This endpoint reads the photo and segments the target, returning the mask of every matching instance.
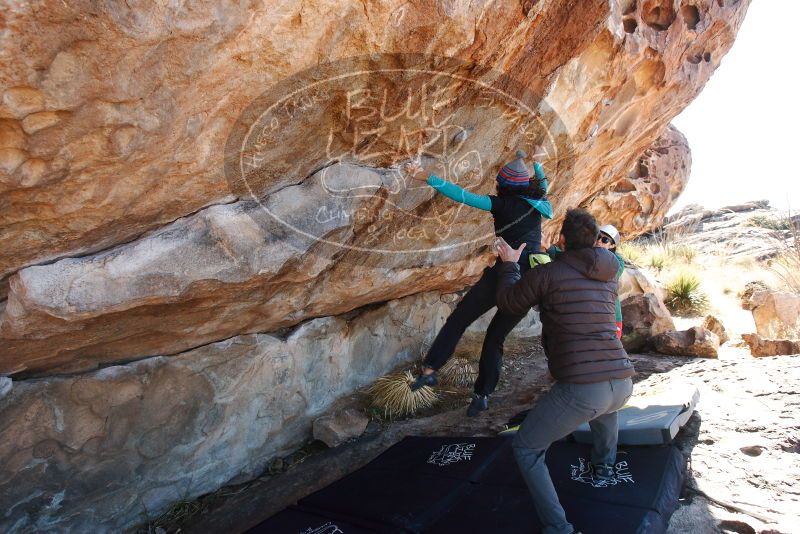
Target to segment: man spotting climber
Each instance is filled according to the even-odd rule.
[[[556,383],[538,399],[522,424],[513,442],[514,454],[530,491],[545,534],[570,534],[576,531],[566,518],[545,463],[545,453],[551,443],[568,435],[587,421],[593,436],[592,462],[595,478],[612,478],[615,461],[618,433],[617,412],[631,396],[634,368],[617,336],[615,322],[616,274],[620,264],[612,252],[594,246],[600,232],[595,219],[585,210],[571,209],[567,213],[560,233],[566,250],[552,262],[530,270],[521,276],[517,262],[525,244],[515,250],[505,242],[498,243],[498,254],[502,261],[497,282],[497,305],[501,312],[520,315],[538,304],[542,323],[542,337],[549,369]]]

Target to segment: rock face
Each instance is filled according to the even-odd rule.
[[[11,379],[7,377],[0,377],[0,398],[4,397],[11,391],[13,383]]]
[[[720,341],[716,334],[702,327],[693,327],[684,331],[668,331],[655,336],[652,340],[655,349],[662,354],[686,356],[707,357],[717,358]]]
[[[772,339],[763,339],[757,334],[743,334],[742,337],[749,347],[752,355],[760,357],[763,356],[789,355],[795,355],[800,354],[800,340]]]
[[[431,340],[451,308],[433,293],[390,302],[353,318],[321,318],[304,323],[284,338],[270,335],[242,335],[171,357],[159,357],[76,376],[17,382],[10,394],[0,399],[0,510],[0,531],[118,531],[164,509],[170,502],[210,492],[232,479],[246,480],[259,474],[271,458],[287,454],[310,436],[312,423],[332,402],[393,368],[399,362],[417,358],[423,342]]]
[[[765,260],[774,256],[780,248],[780,243],[787,232],[777,231],[769,226],[779,222],[780,214],[769,206],[769,202],[765,200],[724,207],[716,210],[707,210],[698,205],[690,205],[668,218],[663,230],[679,237],[681,242],[709,254],[719,254],[734,258],[754,258],[758,260]]]
[[[669,126],[635,163],[627,174],[609,185],[604,194],[596,196],[586,208],[601,221],[615,220],[618,228],[626,238],[654,229],[654,221],[662,221],[668,210],[688,182],[691,163],[691,153],[685,138],[674,126]]]
[[[752,311],[753,317],[758,335],[762,337],[774,339],[783,338],[800,338],[800,296],[791,293],[768,290],[761,290],[757,288],[750,288],[743,297],[743,307]]]
[[[370,419],[362,413],[352,408],[338,413],[324,416],[317,419],[313,422],[313,434],[314,438],[323,442],[329,447],[336,447],[349,440],[360,436],[366,429]]]
[[[646,347],[652,338],[664,332],[674,330],[675,326],[671,315],[661,300],[654,293],[633,294],[621,302],[623,321],[623,334],[622,341],[627,351],[639,351]]]
[[[427,190],[411,191],[388,170],[439,136],[456,144],[451,177],[469,186],[460,163],[471,164],[477,192],[491,191],[495,169],[518,147],[544,141],[551,155],[545,165],[557,214],[574,205],[590,206],[629,236],[658,225],[682,177],[679,136],[667,124],[699,92],[732,44],[749,2],[703,3],[687,14],[670,3],[589,1],[537,3],[523,10],[509,2],[463,6],[388,2],[366,8],[360,3],[336,4],[336,18],[327,3],[264,5],[248,2],[220,7],[108,7],[47,2],[35,10],[18,3],[5,9],[2,88],[0,278],[8,275],[8,304],[0,323],[0,373],[28,376],[83,370],[157,354],[172,354],[241,333],[271,331],[314,316],[335,315],[362,305],[429,290],[450,291],[468,284],[483,264],[473,260],[486,242],[473,236],[492,233],[488,218],[475,210],[460,210]],[[333,105],[313,105],[314,99],[290,102],[282,109],[294,119],[284,125],[257,169],[257,197],[273,213],[288,214],[298,236],[325,207],[317,234],[347,245],[344,249],[284,240],[277,246],[268,238],[287,233],[235,221],[252,209],[249,192],[225,178],[226,144],[266,88],[285,86],[310,67],[361,54],[367,66],[418,65],[404,56],[386,54],[399,49],[426,57],[442,55],[465,63],[449,70],[509,89],[514,83],[497,78],[496,71],[525,82],[524,90],[540,98],[531,111],[551,130],[522,129],[513,110],[460,83],[441,89],[437,104],[457,106],[457,134],[442,130],[392,143],[363,133],[388,124],[396,131],[416,132],[432,124],[390,122],[407,101],[397,95],[420,95],[422,79],[398,79],[376,74],[349,87],[359,99]],[[431,230],[453,229],[416,238],[414,247],[397,244],[418,229],[422,218]],[[332,145],[342,166],[325,176]],[[365,186],[370,195],[335,195]],[[401,205],[403,216],[391,219],[389,205]],[[561,221],[557,218],[544,229],[551,238]],[[403,251],[390,259],[371,250]],[[320,201],[338,198],[335,211]]]

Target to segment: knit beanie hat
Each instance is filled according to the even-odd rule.
[[[496,178],[497,182],[501,185],[507,186],[526,187],[529,185],[530,177],[530,173],[523,160],[527,154],[522,150],[517,150],[516,154],[517,158],[503,166],[500,170]]]

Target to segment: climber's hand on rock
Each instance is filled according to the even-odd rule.
[[[513,249],[502,237],[497,237],[495,244],[498,255],[503,262],[518,262],[523,250],[526,246],[526,242],[521,244],[518,249]]]
[[[420,164],[413,162],[415,163],[410,163],[405,166],[405,171],[408,176],[415,180],[422,181],[427,181],[428,176]]]

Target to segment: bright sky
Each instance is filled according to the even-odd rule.
[[[672,123],[687,136],[692,152],[691,176],[687,187],[676,203],[673,212],[688,204],[697,203],[709,209],[751,200],[768,199],[774,207],[800,212],[800,51],[797,23],[800,18],[800,3],[796,0],[781,2],[753,0],[734,44],[701,93]]]

